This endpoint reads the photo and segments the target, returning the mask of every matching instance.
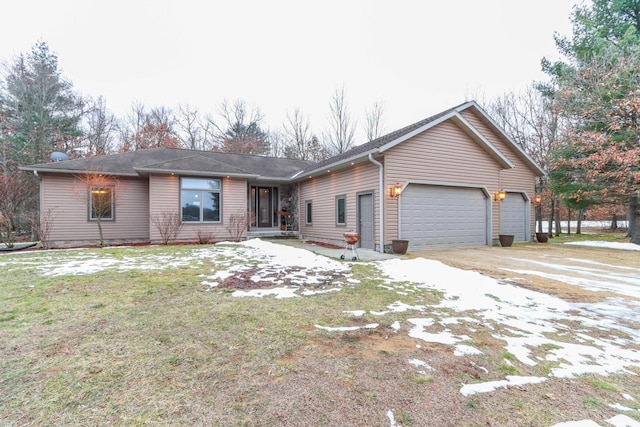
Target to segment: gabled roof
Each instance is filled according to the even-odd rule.
[[[544,175],[544,171],[523,151],[521,147],[508,137],[500,128],[473,100],[459,105],[395,131],[361,145],[357,146],[346,152],[313,165],[300,174],[295,179],[303,178],[323,170],[336,168],[342,165],[346,165],[369,156],[382,153],[411,138],[445,121],[450,120],[456,124],[473,139],[493,158],[505,169],[513,168],[514,164],[459,113],[465,110],[471,108],[478,112],[482,120],[501,138],[515,150],[516,154],[522,158],[524,162],[540,175]]]
[[[301,171],[311,166],[313,162],[298,160],[249,155],[230,154],[217,152],[176,149],[170,148],[157,148],[104,156],[99,156],[56,162],[45,163],[23,167],[22,170],[55,173],[79,174],[84,173],[100,173],[123,176],[139,176],[151,173],[177,173],[185,175],[214,175],[244,177],[252,179],[276,180],[287,180]]]
[[[19,168],[28,171],[77,174],[84,173],[100,173],[124,176],[139,176],[154,173],[166,174],[175,173],[186,175],[213,175],[243,177],[249,179],[279,181],[298,180],[328,169],[347,166],[354,162],[365,160],[370,155],[380,154],[413,137],[449,119],[458,126],[496,161],[504,169],[514,168],[513,163],[501,152],[460,113],[470,108],[477,113],[481,121],[491,129],[533,170],[539,175],[544,175],[544,171],[526,154],[522,148],[507,136],[504,132],[473,100],[459,105],[390,133],[367,143],[355,147],[344,153],[318,163],[307,161],[260,156],[222,153],[218,152],[160,148],[110,155],[39,164]]]

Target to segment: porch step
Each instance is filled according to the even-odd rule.
[[[259,238],[264,237],[298,237],[299,234],[298,231],[284,231],[279,228],[267,228],[265,229],[252,229],[247,232],[247,239]]]

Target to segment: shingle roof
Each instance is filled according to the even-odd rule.
[[[260,156],[222,153],[218,152],[160,148],[103,156],[39,164],[20,168],[24,170],[36,170],[40,172],[77,173],[88,172],[135,176],[151,173],[179,173],[183,174],[239,176],[256,179],[286,180],[305,177],[315,171],[341,164],[345,164],[347,159],[357,159],[376,152],[389,144],[401,142],[412,134],[446,119],[456,116],[457,112],[473,106],[478,109],[492,127],[509,141],[531,167],[541,174],[545,173],[519,146],[509,139],[485,113],[471,100],[387,134],[376,139],[355,147],[348,151],[318,163],[307,161]]]
[[[23,170],[36,170],[40,172],[81,173],[87,172],[134,176],[150,172],[165,172],[231,175],[270,179],[287,179],[314,164],[308,161],[248,155],[231,154],[207,151],[201,151],[164,148],[142,150],[105,156],[100,156],[56,162],[45,163],[23,167]]]

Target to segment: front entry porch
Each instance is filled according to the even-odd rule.
[[[297,222],[296,218],[297,206],[297,185],[271,185],[262,183],[248,185],[248,202],[250,217],[249,227],[247,237],[252,238],[259,237],[289,235],[297,234]]]

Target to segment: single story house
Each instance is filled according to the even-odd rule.
[[[500,234],[515,235],[515,241],[530,241],[534,230],[533,199],[536,178],[545,172],[474,102],[467,102],[351,149],[320,163],[270,157],[163,148],[40,164],[21,168],[40,176],[40,202],[42,214],[51,217],[49,241],[53,246],[67,246],[97,242],[97,204],[107,201],[108,208],[100,214],[105,241],[109,243],[161,242],[161,235],[154,219],[167,214],[178,216],[183,224],[176,241],[196,241],[205,234],[217,242],[238,236],[243,239],[267,234],[296,233],[303,239],[344,245],[344,232],[354,230],[360,233],[359,247],[383,251],[396,239],[409,240],[409,250],[454,247],[495,245]],[[82,176],[115,176],[115,184],[88,186]]]

